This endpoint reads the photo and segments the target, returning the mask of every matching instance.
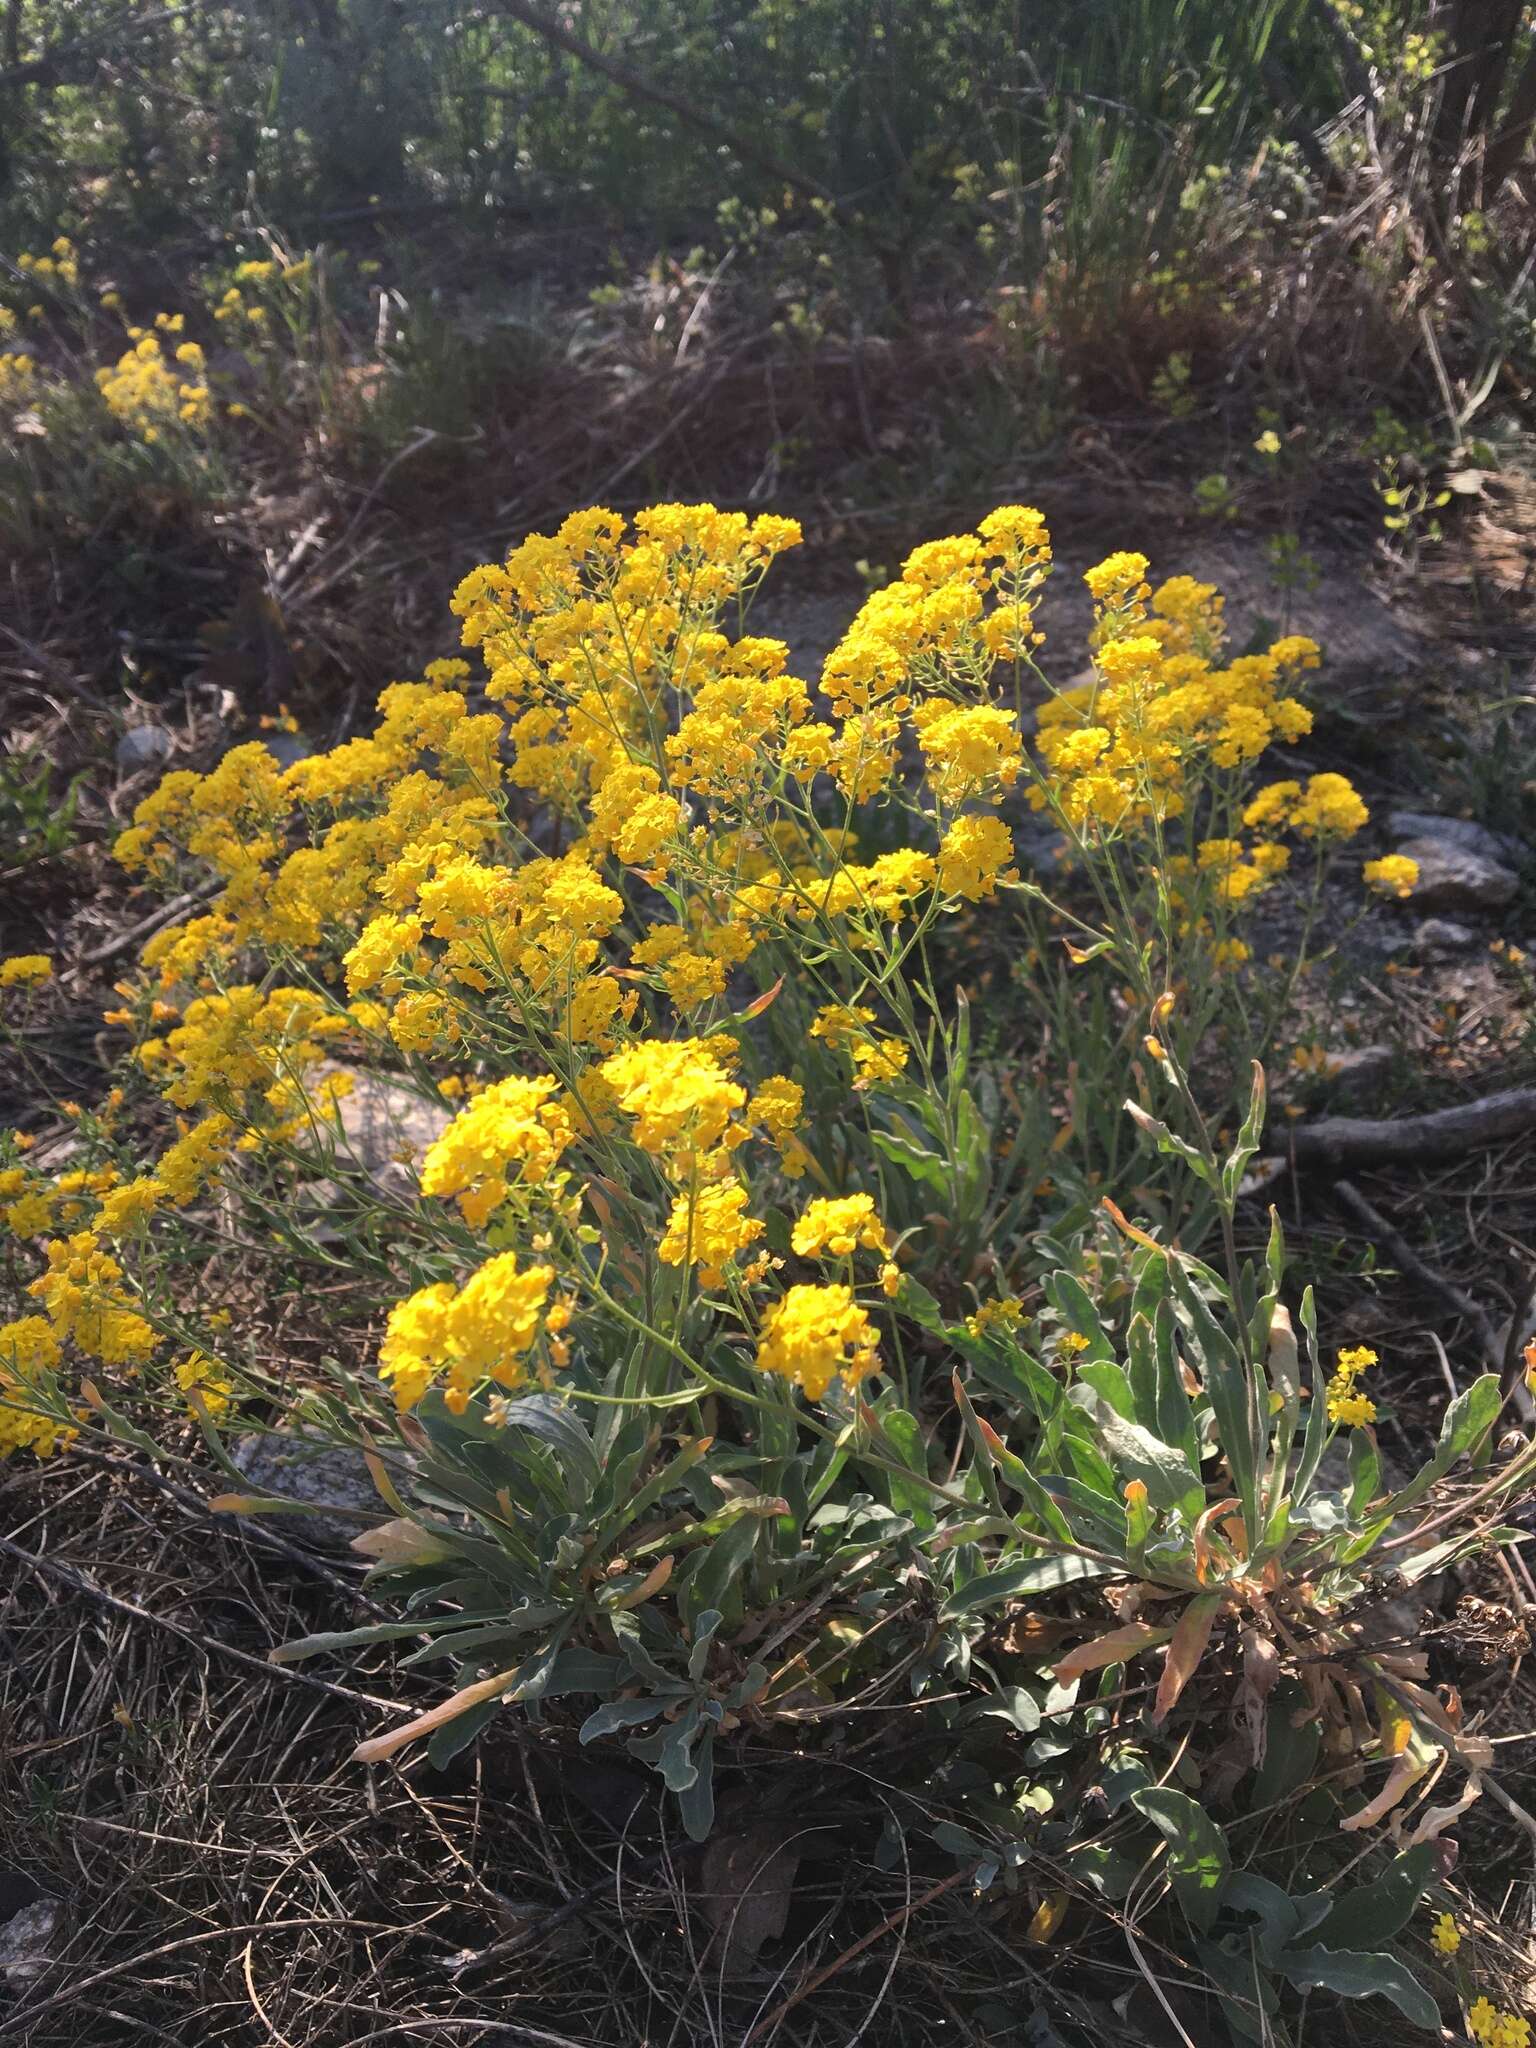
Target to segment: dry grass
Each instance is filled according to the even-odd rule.
[[[568,1725],[532,1729],[507,1715],[474,1755],[443,1773],[416,1762],[367,1774],[349,1759],[357,1738],[438,1690],[375,1654],[355,1664],[273,1668],[262,1655],[274,1640],[341,1622],[365,1600],[347,1563],[200,1515],[195,1497],[112,1455],[78,1453],[7,1473],[0,1495],[6,1586],[0,1609],[0,1921],[40,1893],[60,1908],[44,1971],[0,2003],[0,2040],[37,2048],[369,2048],[372,2043],[526,2042],[544,2048],[917,2048],[922,2044],[1213,2043],[1221,2037],[1184,1957],[1142,1944],[1141,1966],[1104,1915],[1080,1899],[1051,1947],[1027,1939],[1035,1902],[1061,1880],[1045,1856],[1027,1865],[1017,1890],[975,1894],[963,1869],[927,1839],[944,1812],[922,1789],[936,1756],[909,1741],[901,1708],[842,1726],[823,1750],[733,1757],[716,1842],[702,1851],[667,1834],[654,1780],[610,1753],[580,1753]],[[1520,1977],[1531,1910],[1531,1837],[1504,1807],[1486,1798],[1465,1826],[1480,1954]],[[1467,1711],[1501,1739],[1500,1778],[1517,1803],[1536,1800],[1525,1760],[1535,1697],[1522,1670],[1467,1671]],[[1377,2014],[1364,2007],[1350,2042],[1377,2043]],[[905,1843],[877,1853],[888,1816]]]
[[[349,1759],[353,1744],[408,1701],[434,1697],[434,1684],[388,1668],[382,1652],[352,1669],[277,1669],[262,1658],[271,1643],[346,1618],[349,1570],[197,1516],[193,1505],[112,1458],[76,1455],[8,1472],[0,1494],[6,1588],[0,1607],[0,1919],[40,1894],[60,1906],[46,1970],[0,2005],[0,2039],[43,2048],[122,2048],[129,2043],[356,2048],[375,2042],[524,2041],[565,2048],[765,2042],[887,2044],[987,2038],[972,2020],[980,1988],[1027,2006],[1046,1980],[1021,1943],[1019,1909],[1001,1900],[978,1911],[916,1827],[940,1817],[885,1782],[913,1775],[893,1729],[862,1730],[821,1757],[744,1759],[724,1828],[737,1860],[720,1864],[664,1834],[654,1780],[617,1761],[580,1754],[565,1729],[520,1730],[510,1718],[470,1763],[445,1775],[416,1764],[368,1775]],[[789,1876],[787,1923],[758,1956],[717,1887],[737,1890],[772,1857]],[[870,1855],[886,1812],[900,1806],[922,1867],[877,1868]]]

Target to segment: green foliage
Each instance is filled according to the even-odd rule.
[[[55,774],[49,761],[34,754],[0,754],[0,874],[13,874],[38,861],[66,852],[73,842],[80,790],[80,777],[73,778],[60,796],[55,795]]]

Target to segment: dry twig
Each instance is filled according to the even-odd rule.
[[[1331,1117],[1300,1124],[1285,1133],[1285,1143],[1272,1149],[1287,1152],[1296,1165],[1341,1168],[1386,1164],[1416,1164],[1452,1158],[1492,1145],[1536,1127],[1536,1087],[1506,1089],[1463,1104],[1417,1116],[1387,1119]]]

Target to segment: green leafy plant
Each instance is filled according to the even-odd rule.
[[[1532,1482],[1536,1449],[1491,1459],[1501,1388],[1485,1375],[1450,1404],[1436,1450],[1406,1484],[1384,1478],[1359,1346],[1324,1365],[1310,1296],[1289,1276],[1278,1223],[1262,1260],[1243,1256],[1240,1201],[1266,1122],[1257,1061],[1235,1141],[1219,1136],[1232,1075],[1210,1057],[1225,1028],[1255,1051],[1285,987],[1246,994],[1243,906],[1302,854],[1314,913],[1329,861],[1368,815],[1342,775],[1253,784],[1252,763],[1311,723],[1298,691],[1319,650],[1299,635],[1227,660],[1219,592],[1119,551],[1089,570],[1091,676],[1055,693],[1033,669],[1035,600],[1051,559],[1042,515],[1017,505],[910,553],[898,581],[872,592],[825,666],[826,723],[778,643],[738,628],[793,521],[664,504],[635,521],[594,507],[468,575],[454,600],[496,709],[471,711],[459,659],[384,691],[376,732],[283,768],[263,745],[234,748],[208,776],[175,770],[139,806],[117,856],[199,907],[153,934],[117,1013],[140,1094],[71,1115],[81,1148],[63,1173],[3,1140],[0,1199],[32,1310],[0,1326],[0,1445],[49,1455],[86,1427],[155,1455],[194,1419],[240,1513],[304,1512],[245,1480],[222,1438],[233,1419],[361,1448],[389,1517],[358,1540],[400,1618],[279,1647],[281,1658],[406,1643],[408,1662],[451,1664],[447,1697],[356,1750],[378,1763],[420,1740],[444,1763],[508,1708],[649,1764],[695,1839],[710,1831],[718,1776],[843,1741],[852,1715],[902,1713],[933,1764],[897,1790],[892,1825],[963,1861],[952,1882],[1052,1884],[1187,1946],[1238,2013],[1251,1994],[1276,2040],[1290,2000],[1314,1984],[1426,2005],[1379,1948],[1345,1941],[1353,1864],[1384,1860],[1383,1823],[1434,1838],[1428,1777],[1475,1787],[1490,1752],[1463,1732],[1399,1609],[1426,1575],[1515,1539],[1501,1514]],[[1027,957],[1050,1030],[1001,1054],[952,967],[990,923]],[[413,1168],[349,1159],[348,1104],[366,1083],[434,1114]],[[250,1331],[251,1271],[289,1300],[326,1269],[325,1336],[291,1374]],[[18,1025],[46,995],[47,958],[0,962]],[[1067,859],[1024,876],[1021,789]],[[1098,1037],[1089,1105],[1044,1046]],[[1025,685],[1041,692],[1026,753]]]
[[[48,760],[32,753],[0,754],[0,873],[20,871],[36,862],[62,854],[73,844],[82,777],[73,777],[60,797],[54,795],[54,772]]]

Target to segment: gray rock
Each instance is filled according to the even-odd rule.
[[[1478,936],[1471,928],[1448,919],[1427,918],[1418,926],[1413,942],[1415,952],[1427,960],[1443,960],[1468,951],[1479,943]]]
[[[283,1516],[277,1526],[293,1522],[302,1538],[343,1549],[366,1527],[388,1519],[390,1511],[377,1492],[361,1452],[331,1445],[300,1432],[284,1430],[273,1433],[249,1433],[236,1441],[231,1450],[232,1462],[256,1491],[280,1494],[306,1505],[312,1511],[300,1517]]]
[[[160,765],[168,759],[172,751],[172,736],[165,728],[151,723],[131,727],[120,736],[116,748],[116,760],[119,767],[127,773],[135,773]]]
[[[1420,909],[1455,912],[1496,910],[1510,902],[1520,888],[1518,876],[1506,867],[1447,839],[1422,837],[1405,841],[1398,850],[1418,863],[1420,873],[1409,900]]]
[[[1326,1077],[1336,1094],[1351,1096],[1366,1096],[1385,1079],[1391,1068],[1395,1057],[1394,1049],[1386,1045],[1375,1044],[1329,1051]]]
[[[53,1965],[52,1946],[61,1916],[61,1907],[56,1899],[40,1897],[16,1913],[0,1927],[0,1981],[13,1995],[24,1992]]]
[[[1519,858],[1521,852],[1517,842],[1474,821],[1409,810],[1399,810],[1389,814],[1388,829],[1397,842],[1425,839],[1444,840],[1455,846],[1496,864]]]
[[[302,735],[283,732],[273,732],[266,736],[264,743],[281,767],[286,769],[313,755],[315,749]]]
[[[333,1143],[340,1163],[360,1169],[383,1192],[395,1198],[414,1193],[421,1159],[455,1114],[444,1101],[425,1098],[393,1078],[337,1063],[322,1069],[321,1076],[344,1074],[353,1084],[336,1102],[334,1114],[325,1123],[323,1140],[310,1133],[310,1148],[328,1150]]]

